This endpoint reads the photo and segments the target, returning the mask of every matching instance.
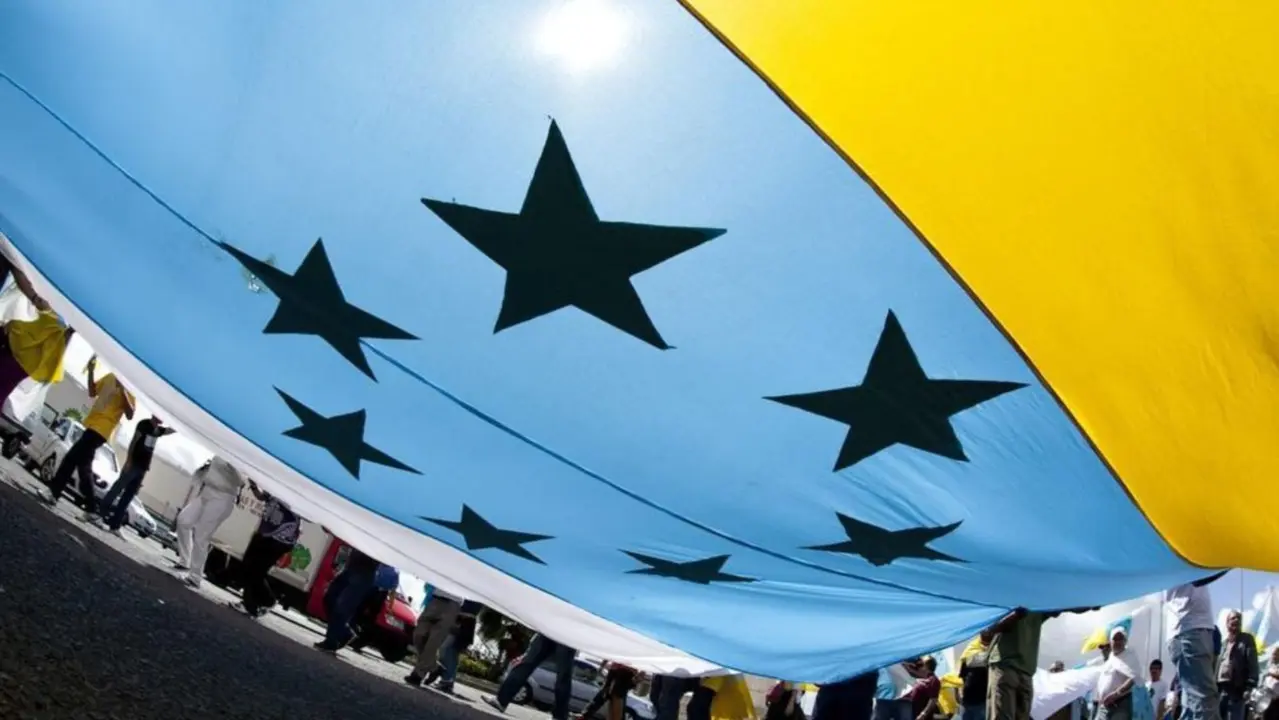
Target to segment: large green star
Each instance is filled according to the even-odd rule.
[[[846,424],[849,429],[834,467],[835,471],[849,467],[895,444],[901,444],[959,461],[966,461],[967,457],[950,421],[952,415],[1026,385],[1018,382],[933,379],[925,374],[896,316],[890,311],[861,385],[826,391],[773,397],[767,399]]]
[[[286,436],[320,447],[327,451],[349,472],[356,478],[360,478],[361,460],[421,475],[419,471],[399,461],[364,441],[366,414],[364,410],[328,417],[321,415],[276,387],[278,393],[302,425],[284,432]]]
[[[541,559],[522,546],[524,544],[553,538],[552,536],[501,529],[490,523],[464,503],[460,520],[455,521],[421,516],[421,519],[449,529],[461,534],[469,550],[496,549],[539,564],[545,564]]]
[[[954,557],[928,547],[928,543],[949,534],[958,528],[962,522],[956,522],[945,526],[908,528],[901,530],[889,530],[861,521],[840,513],[836,513],[848,540],[824,545],[812,546],[804,549],[859,555],[875,566],[887,565],[898,559],[909,558],[940,561],[965,562]]]
[[[730,556],[726,554],[710,557],[704,559],[681,562],[666,560],[652,556],[630,551],[623,551],[627,555],[649,567],[628,571],[628,574],[640,574],[671,578],[708,586],[713,582],[728,582],[737,583],[754,582],[756,579],[722,572],[723,568]]]
[[[318,336],[369,377],[376,379],[361,348],[361,338],[415,340],[415,336],[347,302],[335,275],[321,240],[317,240],[295,273],[291,275],[251,256],[224,242],[218,244],[280,299],[276,311],[262,332],[269,334],[301,334]]]
[[[422,203],[488,258],[506,270],[505,294],[494,331],[498,332],[566,307],[575,307],[661,350],[669,348],[649,317],[630,278],[722,234],[725,230],[601,221],[595,213],[557,124],[553,122],[519,214],[502,212],[424,198]]]

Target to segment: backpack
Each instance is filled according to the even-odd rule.
[[[374,581],[375,587],[379,590],[391,591],[398,588],[399,580],[399,573],[397,569],[388,565],[380,564],[376,571]]]

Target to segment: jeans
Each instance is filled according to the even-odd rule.
[[[1221,710],[1216,681],[1213,676],[1215,657],[1213,650],[1213,631],[1209,629],[1185,630],[1169,641],[1169,654],[1181,683],[1182,720],[1221,720]]]
[[[1245,720],[1246,714],[1247,692],[1242,690],[1220,689],[1220,713],[1223,720]]]
[[[139,491],[146,472],[146,468],[137,468],[130,464],[122,470],[117,480],[108,491],[103,500],[100,510],[109,528],[116,531],[126,523],[128,516],[128,508]]]
[[[1099,703],[1097,713],[1097,720],[1132,720],[1133,716],[1133,697],[1131,693],[1116,701],[1113,705],[1109,707]]]
[[[596,694],[580,714],[581,718],[591,719],[608,702],[609,710],[606,716],[607,720],[622,720],[627,696],[633,688],[636,677],[634,671],[627,669],[609,668],[605,680]]]
[[[97,503],[94,488],[94,476],[92,464],[96,451],[106,443],[105,439],[92,429],[85,429],[82,435],[68,450],[61,462],[49,486],[52,497],[56,501],[69,483],[73,472],[78,472],[79,480],[79,490],[87,511],[91,513],[96,511]]]
[[[556,663],[556,680],[554,692],[555,696],[552,714],[553,720],[567,720],[572,691],[573,669],[577,651],[573,648],[561,644],[538,633],[534,638],[518,665],[510,669],[498,690],[496,700],[503,707],[509,705],[521,688],[525,686],[533,671],[544,662],[554,656]]]
[[[911,701],[903,699],[876,699],[873,714],[874,720],[914,720]]]
[[[326,591],[324,599],[328,622],[325,638],[322,644],[326,649],[338,650],[349,641],[352,635],[351,626],[368,595],[375,591],[375,566],[365,571],[344,571],[335,578]]]
[[[822,685],[818,691],[814,706],[812,720],[871,720],[878,673],[870,672],[835,683]]]
[[[656,720],[678,720],[680,713],[680,706],[684,695],[700,685],[700,679],[669,676],[655,676],[649,697],[656,711]]]
[[[441,673],[440,685],[441,689],[451,689],[454,684],[458,670],[460,654],[455,635],[449,635],[440,651],[439,662]]]

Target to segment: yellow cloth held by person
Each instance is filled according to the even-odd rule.
[[[1109,639],[1106,627],[1099,627],[1085,639],[1081,649],[1081,653],[1085,654],[1096,650],[1102,646],[1109,643]]]
[[[40,383],[56,383],[63,377],[63,359],[66,348],[66,330],[53,313],[40,313],[34,320],[12,320],[6,325],[7,337],[12,355],[28,376]]]
[[[961,678],[956,674],[951,673],[941,677],[941,690],[938,697],[938,706],[942,714],[949,716],[955,715],[959,710],[959,692],[962,688],[963,683]]]
[[[740,675],[729,675],[703,678],[701,682],[702,686],[714,690],[716,694],[711,707],[710,713],[712,720],[754,720],[756,716],[754,703],[744,678]]]

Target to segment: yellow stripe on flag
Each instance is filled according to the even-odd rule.
[[[684,0],[768,78],[883,190],[1004,326],[1071,411],[1157,529],[1185,558],[1202,565],[1279,570],[1279,521],[1271,517],[1263,529],[1243,522],[1259,499],[1271,497],[1279,469],[1279,18],[1279,1],[1184,1],[1162,4],[1085,0],[1064,3],[931,0]]]

